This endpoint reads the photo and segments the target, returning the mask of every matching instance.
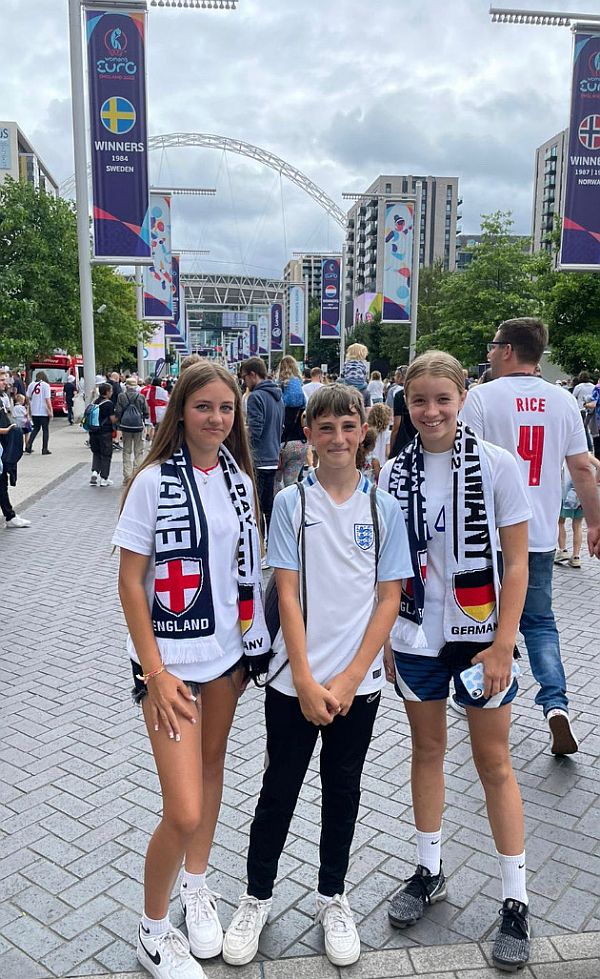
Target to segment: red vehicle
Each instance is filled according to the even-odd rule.
[[[83,360],[80,355],[74,356],[61,352],[57,352],[50,357],[35,360],[29,366],[29,381],[36,380],[40,370],[46,374],[51,390],[51,401],[54,413],[66,413],[63,387],[69,373],[75,376],[77,385],[82,387],[83,371]]]

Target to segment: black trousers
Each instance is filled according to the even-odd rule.
[[[271,516],[273,507],[274,489],[276,469],[264,469],[256,468],[256,473],[257,491],[263,519],[267,535],[269,529]]]
[[[108,479],[110,471],[112,454],[112,429],[105,431],[90,431],[89,437],[90,448],[93,454],[92,465],[92,471],[99,473],[101,479]]]
[[[266,751],[267,765],[251,829],[247,863],[248,893],[262,901],[271,897],[278,866],[300,790],[305,777],[317,738],[321,733],[320,772],[322,800],[318,891],[325,896],[343,893],[360,798],[360,780],[380,700],[380,693],[357,696],[346,717],[339,716],[329,725],[320,728],[307,721],[302,714],[298,700],[268,687],[266,691],[265,708],[267,742]]]
[[[42,451],[48,451],[49,431],[49,416],[32,416],[32,430],[27,445],[27,451],[31,450],[34,441],[41,428],[42,431]]]
[[[72,399],[70,400],[66,399],[65,404],[67,411],[67,415],[69,424],[73,424],[74,420],[73,410],[74,406],[74,403]]]
[[[8,473],[4,470],[0,475],[0,508],[5,519],[10,520],[15,517],[15,512],[11,505],[9,498],[8,485]]]

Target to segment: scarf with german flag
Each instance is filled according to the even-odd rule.
[[[212,594],[215,583],[211,582],[209,558],[209,529],[188,448],[185,444],[161,465],[155,538],[155,580],[152,613],[153,630],[164,661],[169,663],[206,661],[223,653],[215,638],[215,614]],[[228,449],[221,444],[218,457],[228,492],[239,522],[239,538],[237,552],[238,605],[245,663],[252,677],[266,673],[271,655],[271,642],[264,615],[259,537],[249,494],[240,469]]]
[[[446,516],[445,539],[445,568],[446,588],[444,608],[443,629],[446,642],[492,642],[496,630],[499,589],[492,476],[489,464],[483,445],[472,430],[458,421],[452,453],[445,510]],[[427,640],[422,626],[427,574],[427,544],[429,539],[422,440],[418,434],[400,453],[394,461],[390,475],[389,492],[398,499],[404,513],[414,573],[413,578],[404,583],[399,613],[401,637],[411,649],[427,648]]]

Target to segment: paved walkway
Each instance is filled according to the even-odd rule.
[[[124,654],[124,627],[116,592],[117,557],[111,554],[110,537],[118,506],[120,487],[92,488],[87,484],[89,463],[76,430],[60,432],[59,422],[52,437],[53,456],[26,459],[19,478],[27,497],[27,467],[58,462],[59,437],[70,441],[63,461],[86,464],[37,501],[21,507],[33,524],[28,530],[1,533],[4,570],[0,784],[0,979],[111,975],[133,979],[139,973],[131,944],[141,907],[143,854],[160,808],[156,777],[138,711],[130,705],[128,667]],[[384,697],[365,771],[361,808],[349,878],[349,900],[357,915],[364,952],[357,967],[336,970],[324,959],[321,932],[312,922],[319,828],[318,775],[314,762],[295,817],[275,893],[272,924],[263,932],[260,961],[237,973],[217,961],[206,969],[210,978],[269,979],[337,976],[362,977],[422,976],[471,979],[497,974],[486,964],[499,904],[497,870],[462,718],[449,713],[448,809],[444,824],[444,861],[449,877],[449,899],[431,909],[426,919],[408,931],[393,931],[386,920],[386,901],[414,863],[409,791],[409,748],[407,722],[400,702],[390,690]],[[512,731],[513,754],[527,813],[529,884],[536,939],[528,979],[583,979],[600,976],[600,733],[600,659],[597,610],[600,563],[585,561],[583,570],[556,569],[556,602],[581,749],[576,758],[557,760],[548,754],[546,732],[532,703],[532,680],[526,673]],[[243,886],[248,829],[261,779],[264,743],[260,692],[251,689],[240,702],[230,742],[223,809],[211,861],[211,885],[222,893],[221,914],[226,925]],[[182,917],[174,902],[173,920]]]

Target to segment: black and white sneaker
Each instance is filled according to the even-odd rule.
[[[421,865],[417,865],[415,873],[404,882],[405,886],[392,897],[388,910],[388,916],[391,924],[397,928],[404,928],[414,924],[423,917],[426,906],[445,899],[447,895],[446,882],[441,865],[438,875],[432,875],[428,869]]]
[[[506,898],[499,913],[502,917],[502,922],[494,942],[492,953],[492,959],[495,966],[502,971],[515,972],[523,968],[529,960],[530,950],[530,933],[527,905],[514,899]]]
[[[560,708],[554,708],[549,710],[546,716],[550,731],[551,744],[550,749],[552,754],[560,756],[576,753],[578,750],[578,742],[573,732],[568,713],[564,710]]]
[[[182,933],[171,925],[168,931],[158,936],[152,936],[147,933],[141,923],[138,931],[137,952],[138,960],[154,979],[206,979],[206,975],[198,962],[192,957],[188,942]]]

